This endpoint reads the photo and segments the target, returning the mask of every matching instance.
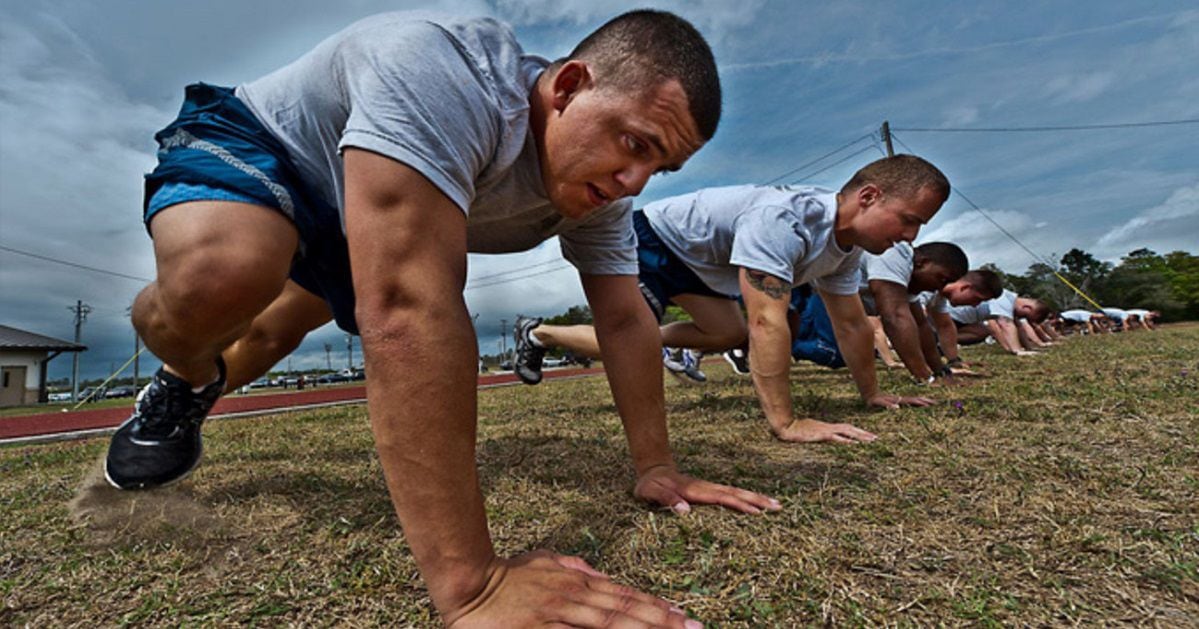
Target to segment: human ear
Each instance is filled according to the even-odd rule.
[[[861,206],[867,207],[877,202],[882,195],[882,190],[875,184],[871,183],[867,183],[858,188],[857,195]]]
[[[552,82],[553,108],[559,112],[563,111],[573,98],[579,93],[591,85],[592,79],[589,67],[585,62],[578,60],[572,60],[564,63],[557,71]]]

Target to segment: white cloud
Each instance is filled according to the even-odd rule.
[[[1138,248],[1146,247],[1161,253],[1177,250],[1194,251],[1199,250],[1199,182],[1176,189],[1163,203],[1141,212],[1131,219],[1117,226],[1099,239],[1096,248],[1100,256],[1116,258]]]
[[[918,243],[937,241],[951,242],[960,246],[968,255],[972,269],[986,263],[993,263],[1010,272],[1022,272],[1034,261],[1032,257],[1009,238],[995,225],[974,210],[969,210],[938,223],[929,230],[921,232]],[[1045,232],[1039,227],[1036,219],[1022,212],[1010,210],[986,210],[988,216],[1039,255],[1042,250],[1037,248],[1035,244],[1040,243]]]
[[[1116,76],[1110,72],[1094,72],[1075,76],[1060,76],[1049,81],[1046,85],[1046,94],[1049,99],[1056,104],[1063,104],[1087,101],[1093,99],[1107,91],[1109,87],[1116,83]]]

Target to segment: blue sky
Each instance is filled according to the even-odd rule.
[[[184,85],[198,80],[231,85],[268,73],[360,17],[385,10],[420,8],[497,17],[513,25],[526,51],[552,58],[564,54],[586,33],[620,11],[647,5],[672,10],[690,19],[710,39],[722,69],[726,111],[717,137],[679,172],[655,179],[641,197],[646,201],[709,186],[767,181],[877,129],[885,118],[908,147],[942,167],[955,185],[1041,256],[1059,255],[1075,245],[1111,261],[1136,248],[1199,250],[1199,125],[1046,133],[932,133],[901,129],[1087,125],[1199,118],[1199,10],[1187,2],[1014,2],[996,3],[867,2],[805,3],[763,0],[668,2],[453,0],[434,2],[320,1],[104,2],[72,1],[8,3],[0,9],[0,245],[149,279],[154,274],[151,244],[140,223],[141,175],[154,166],[153,132],[173,118]],[[103,375],[130,356],[133,340],[125,310],[143,284],[0,251],[0,323],[62,338],[72,337],[71,305],[80,298],[95,308],[85,327],[82,372],[90,378]],[[556,313],[583,300],[577,281],[552,242],[519,256],[471,256],[471,278],[467,304],[478,314],[481,351],[496,351],[500,320],[521,313]],[[921,240],[952,240],[964,246],[973,263],[994,262],[1012,272],[1023,272],[1030,257],[955,197],[921,235]],[[836,187],[879,153],[868,139],[782,181],[794,181],[849,156],[845,162],[800,181]],[[312,334],[292,360],[297,368],[324,365],[326,341],[344,365],[344,337],[330,325]],[[52,378],[70,373],[68,357],[51,362]],[[539,273],[518,281],[494,282]]]

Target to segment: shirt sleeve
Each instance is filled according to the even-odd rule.
[[[867,281],[872,280],[886,281],[901,285],[906,289],[910,281],[913,268],[913,258],[910,254],[910,250],[905,248],[900,245],[896,245],[878,255],[864,254]]]
[[[854,252],[846,256],[834,273],[814,279],[812,283],[817,289],[831,294],[844,295],[859,294],[861,256],[862,250],[855,250]]]
[[[596,275],[638,275],[638,268],[635,235],[632,220],[632,199],[621,199],[601,209],[576,226],[562,232],[559,237],[562,254],[580,273]]]
[[[431,22],[417,21],[366,32],[360,37],[346,40],[338,50],[343,75],[342,88],[347,91],[351,110],[337,149],[344,151],[348,147],[365,149],[406,164],[424,176],[466,213],[475,195],[475,182],[497,149],[502,131],[501,117],[495,100],[478,67],[445,31]]]
[[[747,211],[736,219],[729,264],[767,273],[788,283],[793,283],[795,264],[805,256],[810,245],[810,236],[801,224],[790,216],[786,208],[766,206]]]

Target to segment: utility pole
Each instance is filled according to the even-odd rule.
[[[506,343],[507,319],[501,319],[501,326],[500,330],[501,336],[501,356],[506,356],[507,352],[506,347]]]
[[[888,157],[893,157],[894,153],[891,134],[889,125],[889,121],[884,120],[881,127],[880,132],[882,138],[885,145],[886,151]]]
[[[353,335],[348,333],[346,334],[347,350],[347,370],[353,371]]]
[[[327,370],[331,372],[332,371],[331,362],[331,355],[332,345],[329,343],[325,343],[324,348],[326,352],[327,364]]]
[[[74,314],[74,342],[78,345],[81,341],[81,336],[82,326],[92,309],[90,305],[84,304],[81,300],[77,300],[76,307],[68,307]],[[79,391],[78,384],[79,358],[80,352],[76,351],[73,355],[72,382],[72,400],[78,403],[78,395]]]

